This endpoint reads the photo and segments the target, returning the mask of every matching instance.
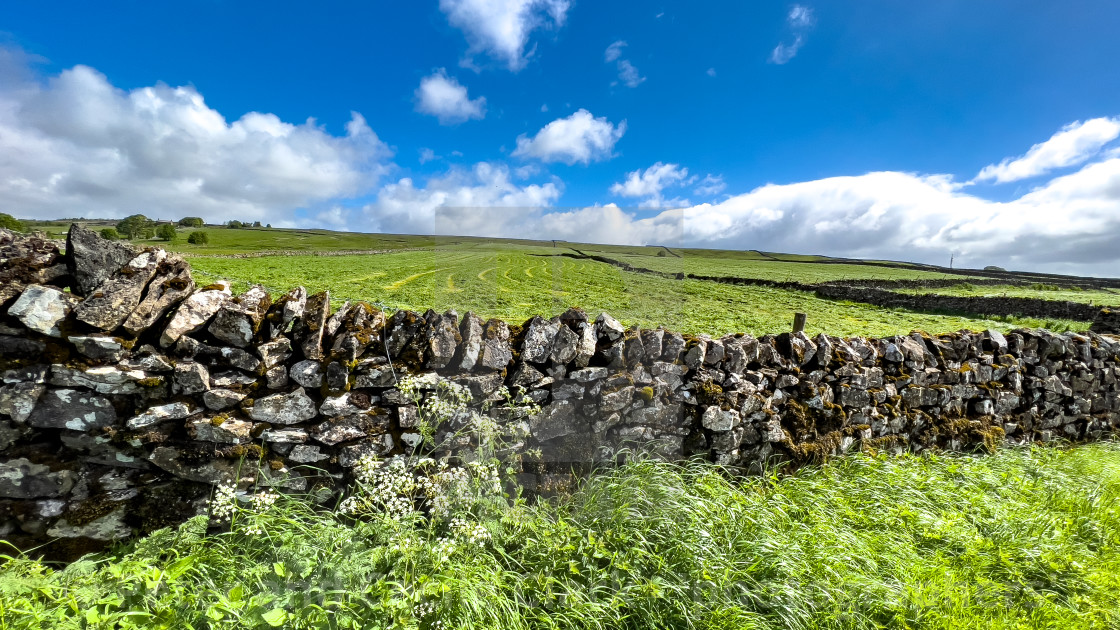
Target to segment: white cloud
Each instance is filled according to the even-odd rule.
[[[463,31],[469,44],[468,57],[463,61],[468,65],[472,63],[469,56],[481,52],[485,52],[506,64],[511,71],[518,71],[524,67],[535,50],[525,51],[530,33],[539,28],[557,28],[562,27],[571,4],[569,0],[440,0],[440,9],[446,14],[450,24]]]
[[[621,57],[623,47],[627,46],[626,41],[619,40],[609,45],[605,51],[604,56],[604,61],[608,63],[615,61]]]
[[[429,179],[424,187],[418,187],[410,177],[385,186],[379,191],[376,201],[363,208],[364,223],[363,230],[395,233],[473,235],[524,234],[525,226],[518,227],[519,209],[528,209],[538,214],[557,200],[562,192],[562,185],[557,179],[541,184],[516,185],[512,180],[510,170],[505,165],[481,162],[468,171],[454,167],[448,174]]]
[[[976,181],[1012,182],[1041,175],[1053,170],[1082,163],[1099,152],[1103,146],[1120,136],[1120,118],[1102,117],[1067,125],[1045,142],[1034,144],[1026,154],[1017,158],[1006,158],[999,163],[985,166],[976,177]]]
[[[630,61],[623,59],[618,62],[619,80],[625,85],[632,88],[637,86],[647,79],[641,76],[638,70]]]
[[[522,133],[517,139],[517,146],[512,155],[519,157],[536,158],[546,162],[562,162],[570,165],[577,163],[589,164],[590,162],[610,158],[615,143],[622,137],[626,129],[625,119],[616,126],[603,117],[596,118],[587,109],[580,109],[567,117],[554,120],[543,128],[531,139]]]
[[[794,5],[791,9],[787,17],[788,24],[793,28],[806,28],[812,25],[814,21],[813,9],[799,5]]]
[[[140,212],[156,217],[201,216],[209,221],[260,220],[279,225],[294,223],[295,210],[370,191],[391,165],[386,162],[393,152],[377,137],[360,114],[353,112],[344,136],[334,136],[311,120],[301,124],[286,123],[273,114],[252,112],[231,123],[209,106],[193,87],[170,87],[162,84],[125,91],[112,86],[104,75],[87,66],[76,66],[44,81],[0,83],[0,176],[0,206],[25,217],[44,218],[81,216],[110,218]],[[10,69],[0,74],[15,76]]]
[[[710,77],[715,77],[717,73],[714,67],[707,69],[706,74]]]
[[[543,114],[549,111],[548,105],[546,104],[542,104],[540,110]]]
[[[479,97],[473,100],[468,97],[468,90],[453,77],[448,76],[445,69],[441,68],[431,75],[423,78],[415,93],[417,111],[437,117],[442,125],[456,124],[472,119],[482,119],[485,115],[486,97]]]
[[[629,60],[621,58],[623,48],[627,46],[626,41],[619,40],[609,45],[605,51],[604,56],[605,63],[617,62],[618,81],[612,82],[612,86],[616,85],[621,82],[628,87],[635,88],[647,79],[641,76],[640,72]]]
[[[708,173],[704,179],[699,182],[694,191],[698,195],[706,197],[717,195],[727,188],[722,176],[714,176]]]
[[[419,149],[419,162],[422,164],[439,159],[442,159],[442,156],[435,154],[434,150],[424,147]]]
[[[793,59],[799,51],[804,41],[802,35],[797,35],[791,44],[780,43],[774,48],[771,54],[770,61],[775,64],[779,65],[783,65]]]
[[[793,59],[804,44],[806,32],[815,24],[815,17],[812,9],[801,5],[794,5],[787,15],[786,22],[794,37],[791,43],[780,43],[771,51],[770,62],[779,65],[783,65]]]
[[[635,198],[645,198],[639,206],[646,207],[658,207],[687,205],[689,201],[681,199],[664,200],[662,193],[666,188],[683,186],[695,181],[695,177],[689,178],[688,168],[682,168],[678,164],[658,162],[642,171],[641,169],[630,172],[624,181],[615,183],[609,188],[612,195]]]

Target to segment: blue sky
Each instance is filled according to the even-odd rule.
[[[945,263],[951,254],[966,264],[1112,275],[1120,254],[1120,64],[1120,6],[1110,2],[776,2],[632,3],[555,0],[440,0],[406,3],[260,3],[211,1],[186,4],[118,2],[7,3],[0,14],[0,202],[17,217],[120,216],[139,211],[171,219],[186,214],[367,231],[446,232],[777,250]]]

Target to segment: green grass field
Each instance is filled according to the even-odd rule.
[[[963,282],[957,286],[933,289],[900,289],[899,292],[917,294],[929,293],[947,295],[974,297],[1019,297],[1085,303],[1101,306],[1111,306],[1120,305],[1120,290],[1097,289],[1099,290],[1066,288],[1041,283],[1030,286],[1000,285],[978,286]]]
[[[181,229],[175,242],[143,241],[188,255],[201,280],[229,278],[240,291],[257,282],[278,293],[302,284],[312,291],[329,289],[338,300],[365,300],[391,308],[454,310],[520,322],[536,314],[552,315],[577,305],[594,314],[605,310],[629,325],[660,326],[692,334],[777,333],[789,328],[794,311],[809,314],[808,331],[844,335],[895,335],[918,329],[933,333],[992,328],[1044,327],[1056,330],[1085,330],[1088,322],[1007,317],[994,320],[968,314],[930,314],[819,299],[811,294],[760,287],[734,286],[695,280],[678,280],[624,271],[604,263],[567,257],[579,251],[662,272],[814,283],[848,279],[875,280],[961,278],[945,273],[872,264],[826,263],[826,257],[749,251],[703,250],[656,246],[622,246],[465,237],[439,237],[282,229],[205,227],[210,243],[202,247],[185,242],[190,229]],[[1018,288],[1015,295],[1068,300],[1065,292]],[[37,223],[35,227],[58,236],[64,235],[68,222]],[[1069,292],[1080,301],[1105,301],[1107,291]],[[89,224],[94,230],[112,224],[105,222]]]
[[[258,282],[275,293],[301,284],[312,291],[331,290],[332,298],[370,301],[392,309],[401,308],[472,311],[484,317],[499,317],[518,324],[535,314],[554,315],[571,306],[581,306],[593,315],[605,310],[626,324],[653,328],[661,325],[680,332],[717,335],[745,331],[757,335],[786,331],[796,311],[809,313],[808,331],[842,335],[894,335],[921,329],[934,333],[973,329],[1047,326],[1054,329],[1085,328],[1084,323],[1025,319],[994,320],[881,309],[865,304],[832,302],[807,293],[752,286],[734,286],[695,280],[676,280],[625,271],[604,263],[552,255],[557,250],[541,247],[478,244],[467,247],[449,246],[432,250],[356,256],[293,256],[240,259],[195,257],[190,262],[202,279],[232,279],[238,291]]]
[[[1120,445],[1104,443],[1066,450],[1058,447],[1004,450],[989,456],[936,455],[895,457],[855,455],[785,477],[776,475],[731,480],[715,465],[636,462],[591,478],[568,498],[530,505],[520,501],[463,519],[484,529],[489,540],[447,548],[449,532],[418,517],[399,521],[377,515],[355,522],[329,511],[314,511],[298,497],[283,498],[265,512],[238,511],[227,533],[207,534],[205,515],[175,530],[162,530],[106,556],[88,557],[61,570],[18,557],[0,563],[0,628],[103,629],[155,628],[542,629],[558,630],[675,628],[720,629],[1110,629],[1120,624]]]

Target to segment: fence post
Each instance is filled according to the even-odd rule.
[[[793,328],[793,332],[796,333],[803,332],[806,324],[807,316],[805,313],[797,312],[794,315]]]

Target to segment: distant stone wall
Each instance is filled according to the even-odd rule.
[[[503,385],[542,405],[539,416],[497,415],[498,422],[528,429],[522,452],[539,449],[541,455],[523,458],[519,482],[531,493],[562,488],[573,472],[613,462],[624,448],[672,460],[698,456],[747,471],[782,461],[797,465],[860,449],[898,451],[991,449],[1005,441],[1090,440],[1113,434],[1120,425],[1120,339],[1094,333],[1057,335],[1044,330],[842,339],[825,335],[689,336],[661,329],[626,328],[606,313],[592,319],[579,309],[517,325],[467,314],[400,311],[388,314],[366,303],[332,304],[327,293],[309,295],[302,287],[276,297],[257,287],[234,297],[226,284],[197,286],[185,261],[156,248],[137,251],[75,226],[64,244],[0,232],[0,537],[24,548],[52,541],[43,551],[63,559],[203,513],[214,485],[234,479],[242,488],[267,487],[314,493],[325,503],[337,499],[359,457],[411,451],[422,440],[416,431],[417,409],[393,386],[403,374],[434,373],[467,386],[477,400],[494,400]]]

